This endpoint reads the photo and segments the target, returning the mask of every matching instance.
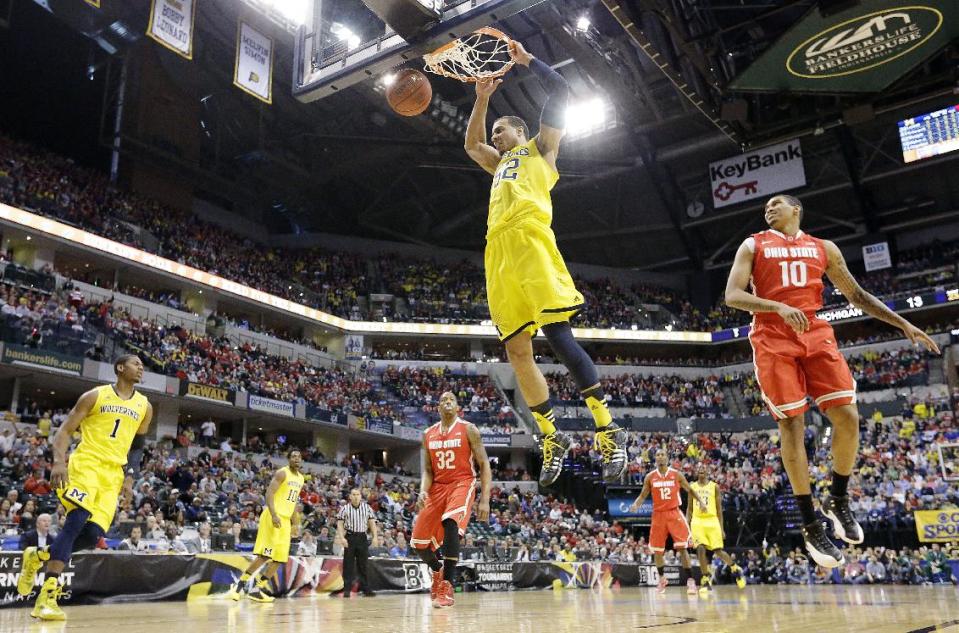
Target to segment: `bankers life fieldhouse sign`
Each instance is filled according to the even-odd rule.
[[[729,85],[732,90],[753,91],[783,91],[845,93],[859,92],[872,93],[881,91],[921,62],[945,46],[959,34],[959,3],[955,0],[927,0],[915,3],[889,0],[869,0],[824,18],[815,7]]]

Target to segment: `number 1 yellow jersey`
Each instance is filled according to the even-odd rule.
[[[299,494],[305,480],[305,475],[301,472],[298,474],[293,473],[289,467],[283,467],[281,470],[286,472],[286,478],[274,495],[274,508],[281,519],[290,519],[294,513],[296,505],[299,499]]]
[[[494,233],[517,220],[529,218],[535,219],[549,226],[552,220],[552,207],[550,191],[558,180],[559,175],[540,153],[534,138],[504,153],[495,171],[491,188],[488,221],[488,236]]]
[[[74,454],[94,458],[106,463],[122,466],[127,463],[127,456],[132,442],[149,408],[147,397],[136,391],[130,399],[121,398],[116,392],[114,387],[111,383],[97,388],[98,395],[95,405],[80,424],[81,440]]]
[[[700,518],[704,519],[717,518],[716,505],[718,501],[718,487],[716,483],[711,481],[703,485],[695,481],[690,483],[690,487],[694,490],[701,500],[706,504],[707,510],[703,512],[699,505],[693,500],[691,500],[693,511],[692,519]]]

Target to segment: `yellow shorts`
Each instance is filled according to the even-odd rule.
[[[68,513],[78,507],[91,513],[90,520],[102,527],[105,532],[110,529],[117,507],[125,476],[122,466],[104,461],[90,455],[76,452],[68,459],[68,482],[65,488],[57,489],[57,494]]]
[[[692,539],[696,546],[702,545],[708,550],[713,550],[722,549],[724,546],[722,531],[718,518],[693,518],[691,529]]]
[[[288,562],[291,539],[291,522],[289,518],[281,518],[281,524],[279,528],[274,527],[269,509],[263,509],[259,520],[257,536],[254,548],[254,554],[270,558],[274,561],[284,563]]]
[[[533,336],[542,325],[570,320],[584,305],[584,297],[576,288],[557,246],[553,231],[541,222],[530,219],[521,221],[489,235],[485,251],[485,266],[487,295],[492,320],[498,331],[500,339],[504,341],[523,331],[529,331]]]

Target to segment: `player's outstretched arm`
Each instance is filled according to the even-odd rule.
[[[68,415],[67,419],[56,432],[52,441],[52,446],[54,461],[51,471],[51,483],[56,490],[67,485],[67,469],[66,458],[73,434],[78,430],[83,419],[88,415],[95,405],[99,394],[95,388],[82,394]]]
[[[569,95],[569,85],[563,76],[525,50],[521,43],[514,40],[509,42],[509,53],[512,60],[516,63],[527,67],[542,83],[547,96],[540,118],[540,128],[535,138],[538,151],[554,168],[561,140],[565,133],[565,121]]]
[[[828,261],[826,274],[835,287],[849,300],[851,304],[873,317],[899,328],[913,344],[920,344],[936,354],[940,353],[938,346],[927,334],[893,311],[876,297],[862,288],[851,274],[840,250],[832,241],[824,240]]]
[[[427,441],[424,436],[421,453],[421,465],[422,477],[419,495],[416,506],[417,510],[422,510],[428,499],[428,494],[433,482],[433,475],[431,461],[427,446]]]
[[[484,522],[489,520],[492,473],[488,457],[485,450],[480,432],[474,424],[471,423],[467,425],[467,432],[474,461],[480,466],[481,495],[478,503],[477,512],[477,520]]]
[[[486,122],[489,99],[493,93],[502,81],[501,79],[482,79],[476,82],[476,99],[467,125],[464,148],[471,159],[490,174],[494,174],[500,159],[499,152],[486,142]]]
[[[809,329],[809,320],[802,311],[779,302],[761,298],[746,290],[753,272],[753,253],[744,241],[737,251],[727,282],[724,294],[724,300],[727,306],[737,309],[752,312],[776,312],[791,327],[798,333],[802,333]]]
[[[630,507],[631,511],[635,512],[636,510],[640,508],[645,500],[650,495],[651,489],[649,475],[644,478],[644,484],[640,494],[634,501]]]

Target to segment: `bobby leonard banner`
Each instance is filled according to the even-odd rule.
[[[719,208],[758,198],[768,197],[776,193],[805,186],[806,180],[803,159],[799,140],[795,139],[790,141],[711,163],[709,167],[710,185],[714,208]]]
[[[946,510],[935,510],[915,511],[914,516],[919,542],[946,542],[959,540],[959,509],[948,509]]]
[[[147,35],[163,46],[187,59],[192,59],[192,48],[194,28],[195,9],[194,0],[153,0],[151,9]]]
[[[238,27],[237,49],[235,67],[234,84],[246,92],[268,103],[272,103],[272,91],[273,39],[259,32],[249,25],[241,21]]]
[[[271,413],[293,417],[294,415],[294,404],[290,402],[285,402],[258,396],[250,395],[248,398],[248,407],[252,410]]]
[[[83,359],[41,349],[36,349],[8,343],[3,344],[2,362],[45,369],[59,372],[79,375],[83,369]]]
[[[364,339],[363,335],[350,334],[346,336],[345,345],[345,357],[348,359],[358,359],[362,358],[364,349]]]
[[[488,447],[507,447],[511,446],[511,437],[509,434],[497,433],[482,433],[481,429],[481,438],[484,445]]]
[[[866,272],[884,269],[892,267],[891,256],[888,242],[878,242],[880,243],[869,244],[862,246],[864,264]]]
[[[869,0],[824,18],[818,9],[813,8],[791,29],[782,36],[739,76],[730,83],[730,89],[745,91],[785,91],[843,93],[878,93],[945,46],[959,34],[959,3],[954,0],[928,0],[913,2],[898,0]]]
[[[202,384],[189,382],[180,380],[180,395],[187,397],[194,398],[235,405],[236,392],[225,388]]]

